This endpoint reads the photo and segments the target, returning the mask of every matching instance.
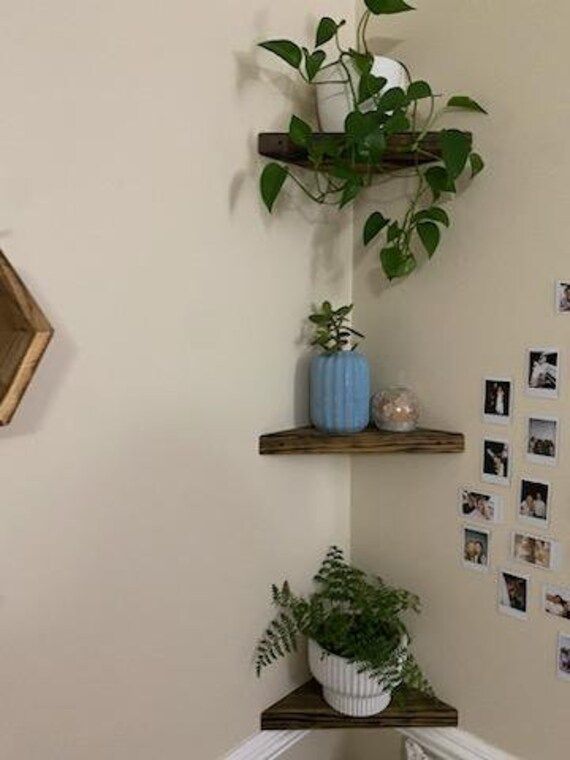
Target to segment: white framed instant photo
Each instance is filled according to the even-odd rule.
[[[525,392],[531,397],[556,399],[559,395],[561,362],[559,349],[550,347],[528,348],[526,355],[525,384]]]
[[[528,616],[530,581],[530,577],[511,570],[503,569],[498,569],[498,607],[499,611],[510,616],[525,620]]]
[[[514,397],[514,386],[511,378],[489,376],[484,378],[482,392],[483,420],[488,423],[505,425],[510,424],[512,418]]]
[[[551,466],[557,465],[559,442],[559,420],[555,417],[540,415],[535,416],[529,416],[527,420],[526,445],[527,459],[533,463]]]
[[[547,584],[543,585],[542,604],[544,612],[555,617],[570,621],[570,588],[566,588]]]
[[[500,485],[509,485],[512,466],[510,444],[507,440],[499,439],[493,437],[483,438],[482,447],[481,476],[483,481]]]
[[[502,497],[498,495],[467,487],[460,487],[458,494],[458,511],[462,518],[483,523],[494,523],[501,522],[503,518]]]
[[[464,567],[478,571],[487,572],[489,568],[490,560],[490,552],[491,534],[489,530],[478,526],[466,525],[462,525],[461,529],[462,545],[462,562]]]
[[[547,528],[550,522],[551,502],[551,486],[548,482],[535,479],[525,478],[521,478],[518,494],[517,514],[519,519],[540,528]]]
[[[570,635],[563,633],[559,633],[558,637],[556,662],[557,676],[564,680],[570,680]]]
[[[562,281],[556,281],[555,286],[555,312],[558,314],[570,314],[570,282]]]
[[[525,564],[541,569],[550,570],[554,570],[559,566],[560,558],[560,544],[552,539],[542,536],[538,536],[521,531],[513,531],[511,535],[511,556],[513,560]]]

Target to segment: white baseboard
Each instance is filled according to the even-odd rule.
[[[425,729],[401,729],[400,733],[412,740],[440,760],[518,760],[516,757],[486,743],[474,735],[462,730],[454,728],[427,728]]]
[[[241,744],[225,756],[223,760],[273,760],[281,755],[308,735],[309,731],[259,731]]]
[[[518,758],[488,744],[472,734],[456,728],[427,728],[423,729],[400,729],[400,733],[419,745],[438,760],[519,760]],[[280,756],[308,735],[310,731],[259,731],[226,755],[222,760],[274,760]]]

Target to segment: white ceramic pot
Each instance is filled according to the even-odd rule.
[[[338,84],[338,80],[347,78],[344,69],[339,66],[335,66],[320,72],[314,81],[319,82],[316,86],[317,110],[321,131],[339,133],[344,131],[344,125],[346,117],[354,108],[350,89],[347,84]],[[392,59],[380,56],[374,56],[374,61],[371,72],[374,76],[386,78],[387,82],[384,89],[399,87],[406,89],[409,83],[409,78],[405,68],[401,63]],[[358,84],[358,76],[354,68],[348,64],[352,80],[356,89]],[[373,108],[372,102],[361,104],[361,109],[365,111]]]
[[[323,697],[328,704],[340,713],[355,717],[364,717],[377,714],[387,708],[391,700],[391,691],[383,687],[382,682],[365,673],[358,673],[358,666],[344,658],[326,652],[316,641],[309,639],[308,644],[308,653],[310,670],[315,679],[323,686]],[[400,675],[405,659],[405,654],[397,667]]]

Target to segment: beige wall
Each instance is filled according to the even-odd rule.
[[[384,21],[377,28],[383,47],[406,61],[417,75],[429,79],[438,91],[468,93],[488,104],[491,117],[455,119],[462,126],[472,125],[489,168],[451,208],[454,226],[432,263],[406,281],[380,292],[374,253],[362,255],[357,245],[355,292],[358,326],[368,334],[367,351],[374,363],[376,386],[402,381],[416,388],[425,405],[424,423],[465,432],[468,446],[465,455],[353,459],[353,558],[422,595],[426,609],[416,626],[417,650],[440,695],[460,709],[462,727],[526,760],[554,760],[567,755],[569,686],[554,676],[555,638],[560,626],[539,611],[539,595],[543,581],[570,582],[568,435],[566,424],[570,410],[570,390],[565,382],[560,402],[532,401],[522,395],[523,350],[533,343],[567,347],[568,325],[564,317],[553,316],[553,281],[570,273],[566,240],[569,196],[567,176],[570,159],[563,146],[570,113],[567,92],[569,5],[558,3],[434,0],[413,14]],[[515,522],[516,480],[524,473],[551,481],[555,490],[551,534],[563,542],[567,557],[560,573],[533,572],[530,622],[525,623],[497,614],[495,578],[461,568],[456,493],[459,485],[479,485],[479,447],[483,432],[508,433],[515,452],[513,487],[495,489],[506,498],[506,522],[493,530],[492,564],[508,566],[508,535]],[[530,410],[560,415],[562,422],[561,464],[555,469],[526,465],[523,453],[523,418]],[[480,410],[481,379],[485,373],[514,376],[516,383],[515,425],[505,431],[481,424]],[[392,188],[377,197],[395,199],[399,190]]]
[[[284,760],[401,760],[403,756],[403,741],[401,735],[396,731],[384,729],[380,730],[358,730],[350,729],[345,731],[329,731],[325,730],[313,731],[305,738],[284,754]]]
[[[285,664],[257,683],[252,672],[252,647],[269,614],[268,584],[285,576],[305,583],[329,542],[348,543],[349,461],[274,460],[256,455],[257,435],[306,417],[300,326],[313,297],[347,298],[351,244],[350,215],[311,222],[306,205],[296,201],[270,221],[257,200],[256,131],[283,126],[292,89],[282,67],[251,53],[256,40],[287,34],[301,36],[309,25],[306,2],[191,3],[186,0],[101,2],[8,0],[2,4],[0,157],[2,246],[35,289],[58,333],[14,425],[2,431],[0,565],[2,607],[2,703],[0,751],[3,760],[214,760],[256,730],[260,708],[282,695],[299,676],[299,667]],[[332,0],[326,5],[334,15],[352,10],[351,2]]]

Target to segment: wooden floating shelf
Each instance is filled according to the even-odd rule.
[[[274,454],[383,454],[407,452],[414,453],[459,453],[465,450],[465,442],[463,434],[459,433],[425,429],[419,429],[406,433],[381,431],[371,427],[360,433],[349,435],[328,435],[320,432],[312,427],[302,427],[294,429],[263,435],[259,438],[259,453],[263,455]]]
[[[261,730],[344,729],[351,728],[442,727],[454,727],[458,725],[458,713],[456,709],[433,697],[417,691],[403,689],[399,691],[401,701],[394,698],[386,710],[374,716],[362,718],[355,718],[340,714],[327,704],[322,697],[321,686],[313,679],[300,687],[261,713]]]
[[[417,150],[411,150],[417,140],[418,133],[404,132],[387,135],[387,147],[382,158],[382,163],[371,170],[376,173],[391,170],[395,170],[436,161],[442,159],[442,152],[439,132],[428,132],[421,140]],[[298,146],[290,139],[288,133],[259,133],[258,138],[258,150],[259,154],[275,160],[293,164],[303,167],[310,167],[306,149]],[[343,135],[332,133],[317,133],[313,135],[316,141],[328,138],[342,138]],[[471,133],[464,133],[471,138]],[[370,170],[363,165],[363,170]],[[324,168],[328,167],[325,161]]]
[[[18,407],[27,388],[37,368],[39,362],[53,335],[53,329],[33,297],[20,278],[4,254],[0,250],[0,425],[7,425]]]

